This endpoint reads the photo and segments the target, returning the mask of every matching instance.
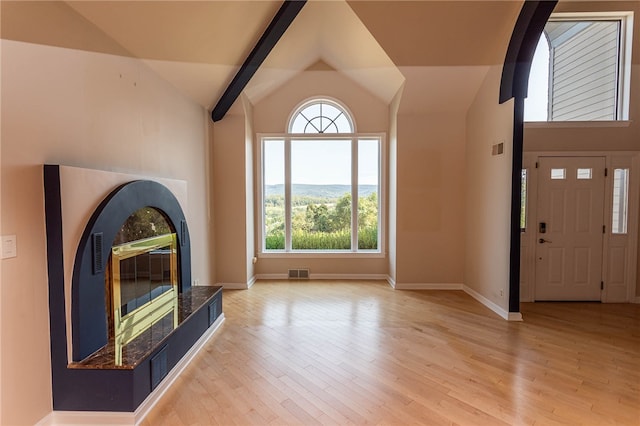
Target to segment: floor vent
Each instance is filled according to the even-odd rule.
[[[288,272],[288,278],[291,279],[309,279],[309,269],[289,269]]]

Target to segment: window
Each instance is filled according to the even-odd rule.
[[[578,168],[576,172],[576,178],[579,180],[588,180],[592,179],[592,168]]]
[[[524,232],[526,231],[527,214],[527,188],[528,180],[527,169],[522,169],[521,174],[521,204],[520,225],[521,231]]]
[[[562,180],[566,179],[566,169],[564,168],[552,168],[550,171],[550,178],[553,180]]]
[[[345,107],[335,101],[326,99],[315,99],[305,103],[294,111],[287,127],[288,134],[261,136],[262,218],[262,253],[347,252],[381,252],[381,209],[380,205],[382,139],[381,135],[365,135],[356,133],[353,119]]]
[[[613,199],[612,222],[612,234],[627,234],[628,202],[629,169],[616,168],[614,171],[613,182]]]
[[[528,98],[525,102],[525,121],[601,121],[628,120],[628,115],[632,18],[634,14],[630,13],[574,14],[554,14],[546,25],[534,55],[529,82]]]
[[[353,125],[349,115],[339,106],[334,103],[327,101],[318,101],[308,104],[304,104],[294,115],[290,122],[289,133],[311,134],[318,133],[354,133]]]

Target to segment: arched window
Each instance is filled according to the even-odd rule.
[[[548,103],[549,85],[549,61],[550,45],[545,31],[543,31],[536,48],[532,62],[529,78],[528,91],[527,97],[525,100],[525,121],[547,121],[549,105]]]
[[[261,254],[284,255],[294,252],[325,252],[380,253],[382,245],[381,225],[382,153],[382,134],[356,134],[354,121],[347,107],[337,101],[325,98],[314,98],[304,102],[294,109],[287,124],[287,134],[261,136],[261,150],[260,173],[262,190],[261,209]]]
[[[325,99],[320,99],[305,103],[295,111],[289,123],[288,133],[305,134],[344,133],[354,133],[354,126],[350,115],[345,108],[338,104],[337,102]]]

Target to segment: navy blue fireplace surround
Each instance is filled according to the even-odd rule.
[[[78,247],[73,270],[71,298],[71,315],[73,354],[70,362],[67,351],[63,234],[60,165],[44,165],[44,180],[48,267],[53,402],[53,410],[133,412],[210,327],[222,313],[222,292],[220,287],[191,287],[190,246],[189,233],[184,214],[177,200],[169,190],[159,183],[145,180],[129,182],[117,188],[102,201],[87,224]],[[162,212],[175,229],[177,238],[179,273],[179,292],[177,306],[177,319],[163,318],[129,344],[122,352],[123,362],[117,365],[114,360],[114,339],[109,333],[105,284],[105,271],[111,251],[111,243],[124,222],[132,213],[143,207],[152,207]]]

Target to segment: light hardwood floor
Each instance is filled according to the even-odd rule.
[[[383,282],[290,281],[257,283],[249,290],[225,291],[223,297],[226,322],[143,421],[143,425],[202,425],[367,424],[552,425],[556,424],[585,425],[640,425],[640,305],[573,303],[548,303],[522,304],[523,322],[507,322],[461,291],[395,291]]]

